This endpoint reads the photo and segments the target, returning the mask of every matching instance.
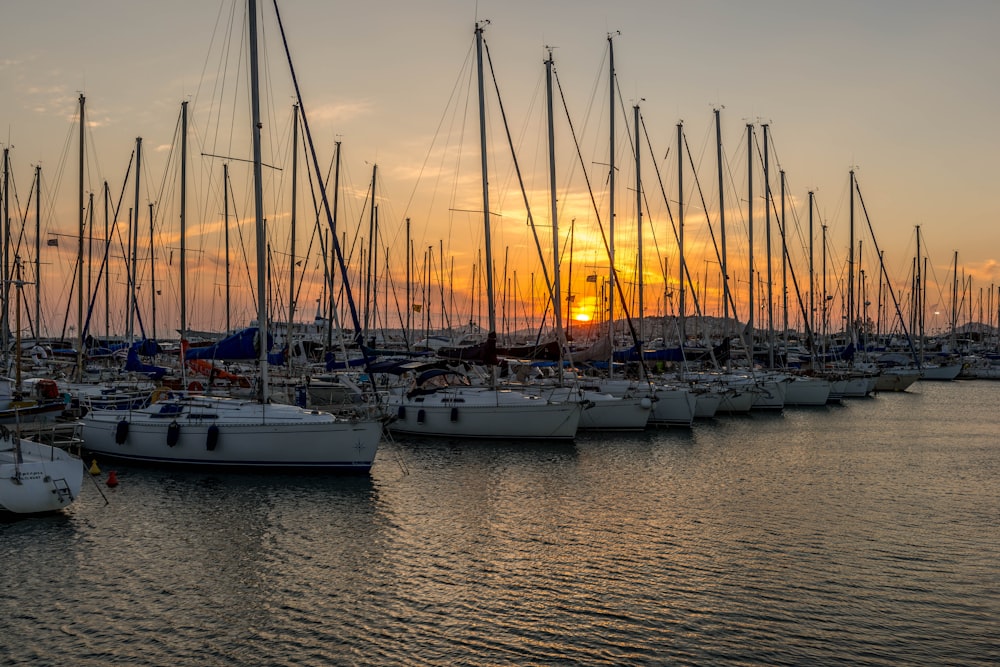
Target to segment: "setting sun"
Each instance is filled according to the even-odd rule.
[[[578,313],[574,318],[575,321],[582,322],[588,322],[592,319],[588,314],[584,313]]]

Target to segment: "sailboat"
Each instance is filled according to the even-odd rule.
[[[259,395],[252,400],[173,394],[144,408],[129,410],[91,410],[84,419],[83,436],[86,450],[117,459],[150,464],[170,464],[210,468],[280,469],[323,469],[366,473],[372,465],[382,433],[382,423],[377,415],[360,414],[343,416],[270,402],[268,395],[268,372],[265,235],[264,227],[257,45],[257,17],[256,0],[248,0],[254,187],[256,220],[259,356],[260,368]]]
[[[390,392],[387,402],[397,417],[388,427],[399,433],[444,437],[548,439],[573,439],[580,422],[582,406],[564,387],[551,387],[533,394],[510,388],[497,387],[496,372],[491,372],[485,384],[473,385],[471,379],[443,369],[427,369],[414,377],[414,384],[411,388],[397,387]],[[490,221],[483,69],[483,24],[477,23],[475,27],[478,72],[480,132],[488,312],[490,326],[483,352],[485,363],[495,370],[497,362],[496,312],[493,289],[493,267],[490,240]]]
[[[81,459],[58,447],[23,439],[5,428],[0,428],[0,514],[24,515],[54,512],[69,506],[79,495],[85,470]]]
[[[81,459],[58,447],[21,438],[19,433],[10,430],[5,426],[0,426],[0,514],[36,514],[57,511],[67,506],[77,498],[81,489],[84,470]],[[19,280],[13,281],[18,289],[15,332],[17,339],[16,349],[20,351],[20,291],[21,287],[19,259],[15,257],[15,264]],[[20,375],[18,358],[18,380]]]

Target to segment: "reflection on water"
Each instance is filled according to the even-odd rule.
[[[692,429],[653,429],[637,434],[586,434],[564,444],[397,441],[383,445],[370,477],[210,474],[121,467],[107,506],[93,487],[64,515],[0,525],[0,552],[8,585],[0,593],[4,649],[13,664],[388,664],[990,664],[1000,659],[1000,586],[999,415],[1000,383],[917,384],[912,391],[828,407],[699,423]]]

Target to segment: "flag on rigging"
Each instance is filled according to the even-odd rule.
[[[49,238],[47,241],[47,246],[51,246],[58,247],[58,239],[56,238]]]

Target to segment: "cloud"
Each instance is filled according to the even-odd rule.
[[[357,100],[346,102],[340,102],[322,105],[307,110],[311,121],[327,123],[344,123],[371,113],[373,106],[371,100]]]

